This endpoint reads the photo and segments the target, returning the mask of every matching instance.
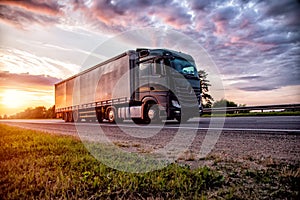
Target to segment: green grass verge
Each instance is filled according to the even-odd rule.
[[[282,169],[281,165],[270,166],[265,170],[254,170],[239,163],[233,162],[225,162],[217,158],[207,158],[214,161],[214,165],[210,167],[200,167],[194,170],[185,165],[171,164],[165,168],[147,173],[128,173],[115,170],[104,165],[92,156],[78,139],[68,136],[53,135],[35,131],[21,129],[0,124],[0,198],[5,199],[113,199],[119,198],[124,199],[203,199],[211,198],[224,199],[254,199],[251,197],[266,198],[264,197],[279,198],[287,197],[296,198],[299,193],[299,168],[292,166]]]

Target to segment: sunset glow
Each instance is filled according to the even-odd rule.
[[[5,107],[10,108],[21,108],[26,102],[30,101],[31,97],[25,92],[17,90],[9,89],[10,90],[5,90],[2,94],[2,103]]]
[[[167,0],[163,2],[159,0],[147,1],[105,1],[101,0],[97,1],[84,0],[78,1],[34,1],[0,1],[0,37],[0,116],[18,113],[27,107],[44,106],[48,107],[54,105],[54,84],[102,61],[106,58],[112,56],[110,52],[116,52],[125,46],[142,48],[132,41],[124,40],[120,37],[116,43],[107,48],[106,41],[128,31],[154,27],[162,30],[175,30],[191,38],[208,53],[216,65],[222,79],[226,98],[239,104],[256,105],[295,103],[300,103],[300,75],[299,60],[300,42],[299,3],[293,0],[279,1],[248,1],[236,0],[228,2],[224,1],[203,1],[195,0],[187,1]],[[152,37],[154,43],[158,45],[162,43],[159,38]],[[102,52],[93,52],[99,45],[103,45]],[[93,61],[86,59],[94,55]],[[212,77],[216,74],[208,74],[208,78]],[[172,41],[176,47],[178,41]],[[134,35],[132,39],[140,39]],[[203,63],[197,63],[200,68]]]

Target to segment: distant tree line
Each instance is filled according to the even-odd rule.
[[[47,109],[45,106],[37,106],[39,107],[32,108],[28,108],[24,111],[8,117],[7,115],[1,116],[0,115],[0,120],[1,118],[6,119],[43,119],[47,119],[56,118],[55,110],[55,106],[53,106]]]
[[[212,107],[214,108],[227,107],[243,107],[247,105],[245,104],[236,104],[235,102],[227,100],[228,99],[222,99],[218,101],[216,101],[214,102]],[[227,114],[242,113],[248,113],[251,111],[245,110],[243,111],[226,111]]]

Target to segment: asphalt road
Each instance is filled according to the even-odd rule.
[[[150,125],[136,125],[129,122],[125,122],[121,124],[112,124],[105,122],[99,125],[98,123],[81,123],[77,124],[71,123],[65,123],[61,120],[0,120],[0,123],[51,133],[69,135],[79,138],[84,141],[108,142],[122,148],[126,151],[143,153],[161,150],[169,153],[184,152],[189,148],[189,152],[199,158],[207,154],[237,159],[253,158],[258,160],[265,159],[275,159],[299,164],[300,160],[300,116],[277,116],[275,117],[253,117],[217,118],[203,118],[193,119],[184,124],[179,124],[171,121],[162,126],[158,124]]]
[[[164,128],[169,129],[175,129],[179,127],[183,129],[208,130],[215,130],[238,131],[246,131],[279,132],[289,132],[300,133],[300,116],[270,116],[268,117],[238,117],[216,118],[196,118],[192,119],[185,123],[181,125],[174,121],[169,121],[164,124]],[[48,120],[22,120],[18,119],[16,120],[0,120],[0,123],[19,124],[23,123],[26,124],[37,124],[42,125],[48,124],[47,128],[51,123],[53,127],[59,125],[59,127],[66,126],[66,130],[72,123],[65,123],[62,119]],[[104,122],[99,126],[119,127],[137,127],[137,126],[129,122],[130,121],[126,121],[120,124],[109,124],[108,122]],[[163,126],[159,124],[154,124],[152,125],[139,127],[140,128],[155,128]],[[99,124],[97,122],[91,123],[83,123],[84,125],[89,126],[94,126]]]

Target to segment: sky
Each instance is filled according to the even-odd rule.
[[[8,1],[0,0],[0,115],[17,113],[28,107],[44,106],[49,107],[54,105],[54,84],[82,70],[84,65],[100,62],[106,58],[107,49],[102,50],[103,55],[98,53],[92,62],[86,62],[87,58],[93,54],[94,50],[108,41],[125,33],[136,30],[151,28],[162,30],[173,30],[183,34],[191,39],[205,50],[215,64],[220,78],[224,87],[224,97],[239,104],[258,105],[300,103],[300,2],[295,0],[274,1],[246,0],[234,0],[230,1],[214,0],[147,0],[141,1],[127,0],[69,0],[63,1],[41,0]],[[125,46],[133,40],[120,41]],[[115,52],[119,49],[115,47]]]

